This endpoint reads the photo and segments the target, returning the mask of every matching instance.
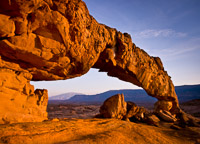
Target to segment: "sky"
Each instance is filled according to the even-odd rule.
[[[115,28],[119,31],[128,33],[131,35],[133,43],[137,46],[146,51],[150,56],[159,56],[164,64],[165,69],[171,77],[174,85],[183,85],[200,84],[200,11],[200,0],[84,0],[88,8],[91,15],[99,22],[109,26]],[[130,83],[124,82],[115,78],[106,76],[106,73],[100,73],[97,69],[92,69],[86,74],[77,78],[66,80],[47,82],[30,82],[37,88],[44,89],[48,89],[49,96],[52,96],[69,92],[77,92],[87,94],[95,94],[109,90],[120,89],[137,89],[140,88]]]

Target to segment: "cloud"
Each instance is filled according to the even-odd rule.
[[[177,32],[171,29],[163,29],[159,30],[153,29],[149,29],[142,31],[134,34],[135,37],[138,38],[147,38],[162,37],[184,37],[188,34],[185,33],[179,32]]]
[[[157,49],[151,51],[152,54],[154,55],[158,55],[168,60],[174,58],[187,55],[187,56],[191,55],[191,52],[199,53],[200,47],[200,38],[196,37],[198,38],[193,38],[186,40],[188,41],[184,41],[181,43],[177,43],[170,46],[172,47],[160,49],[159,50]]]

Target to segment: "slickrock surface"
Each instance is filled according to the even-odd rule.
[[[137,124],[132,122],[128,122],[114,119],[71,119],[61,120],[55,119],[57,120],[37,123],[31,123],[0,125],[0,143],[19,144],[48,144],[52,143],[80,144],[95,144],[93,143],[102,144],[157,144],[196,144],[200,142],[200,128],[195,127],[185,128],[181,128],[180,130],[176,130],[169,128],[171,124],[164,123],[159,127],[151,126],[143,124]]]
[[[155,97],[159,100],[165,100],[173,102],[172,112],[176,114],[179,110],[178,100],[170,77],[164,69],[160,58],[150,56],[143,50],[139,48],[133,43],[130,35],[126,33],[122,33],[105,25],[99,23],[90,15],[84,2],[80,0],[0,0],[0,69],[8,79],[15,81],[19,75],[26,75],[24,81],[13,86],[11,82],[7,86],[4,82],[4,75],[0,80],[0,99],[4,99],[4,103],[12,103],[9,107],[17,106],[23,114],[35,115],[34,113],[45,119],[43,107],[40,112],[34,110],[37,106],[41,96],[37,97],[37,94],[33,94],[33,87],[29,84],[30,80],[36,81],[47,80],[57,80],[73,78],[80,76],[88,72],[90,68],[96,68],[101,71],[108,72],[109,75],[134,84],[143,88],[151,96]],[[3,103],[0,107],[4,111],[0,111],[0,124],[4,121],[11,122],[12,117],[7,115],[7,105]],[[9,97],[17,97],[14,99],[22,99],[21,104]],[[20,116],[16,117],[16,122],[24,120]],[[15,113],[15,110],[9,108],[9,113]],[[36,97],[30,104],[28,99]],[[27,108],[32,109],[27,113]],[[43,119],[38,119],[35,121],[40,121]],[[46,102],[42,105],[45,107]]]

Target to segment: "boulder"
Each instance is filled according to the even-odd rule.
[[[130,102],[126,102],[125,103],[123,94],[117,94],[107,99],[100,108],[100,114],[99,114],[94,117],[99,118],[113,118],[122,119],[127,121],[136,122],[144,122],[150,125],[158,126],[160,121],[158,117],[151,113],[143,107],[140,107],[135,104],[136,103]]]
[[[130,111],[132,107],[136,107],[137,106],[134,102],[130,101],[128,101],[127,104],[127,112],[129,112]]]
[[[152,114],[147,116],[146,117],[144,121],[146,123],[150,125],[159,126],[160,119],[156,116],[156,115]]]
[[[161,100],[162,101],[157,101],[154,105],[154,110],[157,115],[163,120],[167,122],[174,122],[178,120],[176,119],[174,114],[173,116],[170,111],[172,108],[173,103],[171,101]]]
[[[141,121],[145,118],[145,114],[146,116],[149,112],[143,107],[140,107],[135,104],[136,103],[131,102],[127,102],[127,113],[125,117],[123,118],[127,121]]]
[[[121,119],[126,115],[127,109],[127,105],[125,101],[124,100],[124,95],[122,94],[119,94],[115,95],[107,99],[100,108],[100,113],[101,117],[106,118],[112,118]]]
[[[174,117],[176,116],[173,116],[170,112],[162,110],[156,112],[157,116],[163,120],[163,121],[170,122],[174,122],[178,120]]]
[[[162,100],[157,101],[154,105],[154,111],[165,110],[166,111],[170,111],[172,108],[172,101]]]

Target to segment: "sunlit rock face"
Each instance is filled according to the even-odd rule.
[[[139,48],[133,43],[130,35],[126,33],[122,33],[114,29],[99,23],[90,15],[86,6],[85,3],[80,0],[0,0],[0,47],[1,63],[0,68],[9,78],[14,80],[20,73],[30,75],[28,78],[24,76],[25,81],[14,88],[18,93],[16,97],[24,96],[25,100],[23,105],[19,105],[19,107],[33,107],[38,104],[28,105],[28,98],[30,94],[24,94],[21,90],[22,85],[30,85],[28,81],[55,80],[67,79],[80,76],[88,72],[90,68],[96,68],[108,73],[109,76],[117,77],[122,80],[132,83],[143,88],[151,96],[158,98],[158,100],[167,100],[173,102],[173,107],[171,111],[179,110],[178,102],[173,83],[164,68],[161,61],[158,57],[151,57],[146,52]],[[1,99],[5,99],[5,102],[10,101],[10,97],[16,95],[10,92],[6,89],[1,91]],[[5,89],[4,80],[4,76],[1,80],[1,89]],[[6,111],[1,111],[1,119],[3,119]],[[14,110],[10,109],[10,113],[15,112]],[[11,102],[15,105],[15,100]],[[5,109],[4,104],[1,108]],[[33,88],[30,88],[33,94]],[[23,114],[28,112],[22,111]]]
[[[15,64],[13,64],[5,63],[0,60],[0,67],[1,65],[0,74],[0,124],[14,123],[17,122],[28,122],[32,121],[35,122],[39,122],[44,120],[47,119],[47,114],[46,110],[48,99],[48,97],[47,90],[38,90],[38,89],[34,91],[34,86],[30,85],[30,81],[32,77],[32,76],[29,72],[15,71],[10,69],[4,68],[3,67],[7,65],[7,64],[14,67],[12,68],[15,68]]]
[[[126,115],[127,109],[127,104],[124,100],[124,95],[122,94],[119,94],[112,96],[106,100],[100,108],[100,116],[104,118],[114,118],[121,119]]]

